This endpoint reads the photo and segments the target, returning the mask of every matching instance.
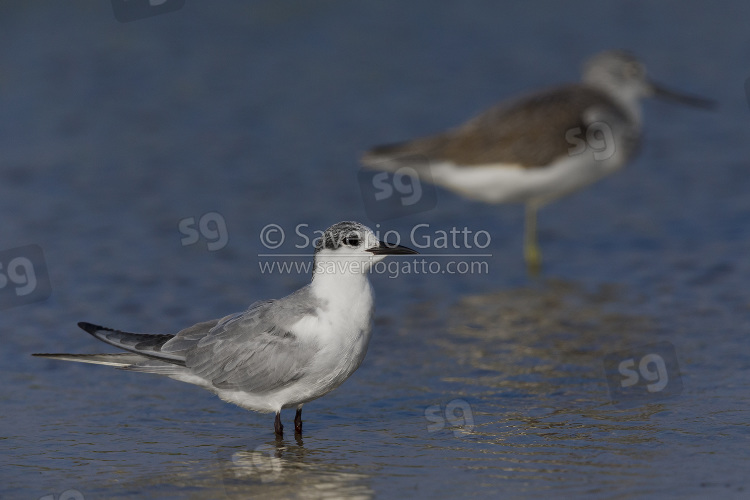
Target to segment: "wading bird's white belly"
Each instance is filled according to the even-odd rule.
[[[489,203],[535,203],[542,205],[575,191],[615,171],[624,164],[624,155],[615,153],[609,158],[602,160],[595,160],[588,154],[561,158],[548,166],[532,168],[525,168],[515,165],[484,165],[465,167],[446,162],[432,164],[430,168],[434,183],[457,192],[469,198]]]

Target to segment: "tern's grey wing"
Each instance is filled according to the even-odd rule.
[[[200,340],[208,334],[222,320],[217,319],[198,323],[179,332],[161,347],[162,352],[170,353],[177,356],[180,356],[183,360],[188,350],[196,346]]]
[[[192,373],[201,377],[220,389],[234,389],[258,393],[268,392],[288,385],[302,377],[306,366],[310,363],[317,351],[317,346],[313,343],[303,341],[289,331],[290,327],[306,314],[315,314],[316,304],[307,287],[287,297],[274,301],[254,303],[245,313],[224,318],[205,336],[186,352],[186,366]]]
[[[448,161],[460,166],[495,165],[500,164],[542,167],[567,154],[572,146],[566,134],[577,129],[585,135],[587,125],[586,112],[592,108],[608,108],[621,119],[626,120],[624,113],[607,95],[595,89],[581,85],[571,85],[534,94],[507,104],[501,103],[469,121],[457,129],[435,136],[419,139],[398,145],[374,148],[362,161],[377,167],[378,159],[385,160],[400,156],[407,158],[422,155],[430,159]]]
[[[183,361],[189,350],[197,346],[200,341],[212,332],[222,328],[233,320],[242,316],[248,311],[228,315],[223,318],[201,322],[180,331],[175,335],[161,347],[162,352],[169,353],[173,355],[179,356]],[[258,301],[250,306],[249,311],[263,303]]]

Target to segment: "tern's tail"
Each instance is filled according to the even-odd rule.
[[[169,376],[178,375],[184,373],[185,368],[174,363],[157,360],[150,357],[128,352],[129,353],[101,354],[78,354],[56,353],[52,354],[42,353],[38,353],[32,354],[32,356],[53,359],[110,366],[125,370],[139,372],[157,374]]]
[[[111,366],[122,368],[128,367],[149,359],[137,354],[128,353],[106,354],[69,354],[57,353],[53,354],[41,353],[37,353],[32,356],[54,359]]]
[[[161,350],[165,343],[172,339],[175,335],[136,334],[108,328],[88,323],[82,322],[77,324],[84,330],[99,340],[129,352],[113,354],[68,354],[64,353],[46,354],[33,354],[37,356],[55,359],[112,366],[137,371],[143,371],[155,373],[172,373],[185,366],[184,355],[179,353],[165,352]]]

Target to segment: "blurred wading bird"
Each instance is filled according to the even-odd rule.
[[[370,229],[356,222],[340,222],[327,229],[316,244],[312,282],[282,299],[256,302],[245,311],[214,320],[199,323],[175,334],[134,334],[81,322],[79,326],[99,340],[129,352],[113,354],[33,354],[40,357],[113,366],[125,370],[157,374],[200,386],[215,393],[222,399],[246,409],[261,412],[275,412],[275,433],[280,436],[284,434],[279,412],[284,408],[296,407],[295,432],[302,433],[301,411],[303,404],[325,395],[340,385],[359,367],[365,356],[370,338],[374,305],[372,289],[367,275],[372,265],[389,255],[417,254],[412,248],[380,242]]]
[[[634,153],[641,134],[641,99],[650,96],[661,97],[692,106],[707,108],[713,107],[713,102],[668,90],[648,80],[644,66],[634,56],[622,51],[607,51],[592,57],[585,65],[581,83],[557,87],[497,105],[455,129],[436,135],[402,143],[375,147],[363,156],[362,163],[370,168],[401,173],[415,172],[420,178],[452,190],[469,198],[489,203],[525,203],[526,209],[524,255],[531,274],[537,273],[541,265],[541,253],[537,244],[536,221],[538,209],[548,203],[573,192],[619,169]]]

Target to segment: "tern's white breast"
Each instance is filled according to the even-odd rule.
[[[314,290],[322,304],[314,314],[306,315],[289,328],[290,332],[299,338],[301,342],[315,353],[311,362],[305,366],[303,376],[291,384],[277,391],[261,394],[251,394],[238,391],[216,391],[222,399],[248,409],[265,412],[278,411],[282,408],[297,406],[323,396],[343,383],[359,366],[365,357],[371,333],[373,309],[373,292],[366,275],[362,274],[352,280],[328,279],[333,277],[319,276]]]

